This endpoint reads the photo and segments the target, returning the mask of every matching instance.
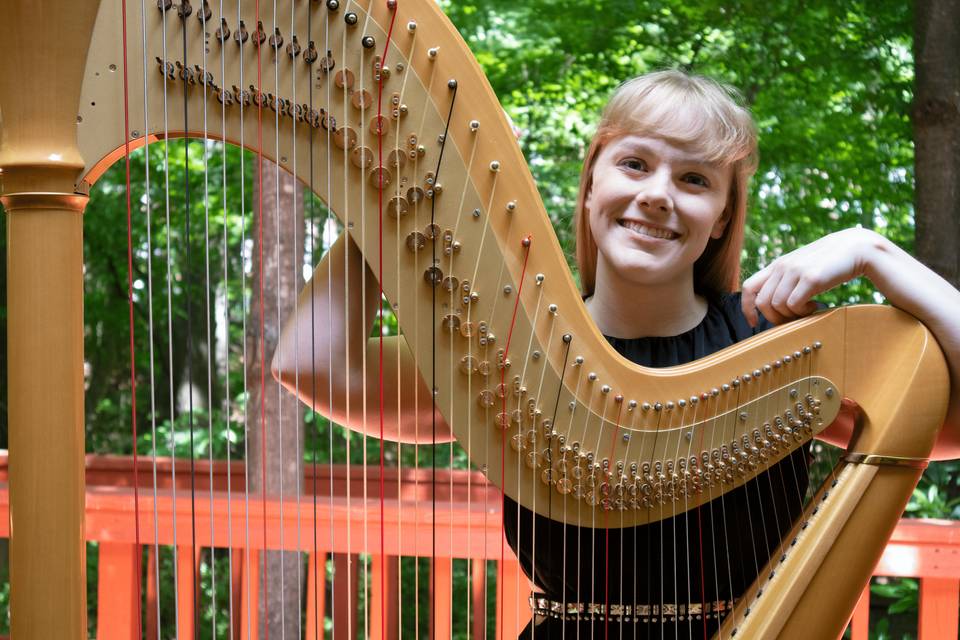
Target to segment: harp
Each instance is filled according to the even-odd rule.
[[[73,635],[83,633],[81,517],[83,488],[81,233],[86,193],[109,166],[145,144],[184,137],[204,137],[250,148],[292,173],[338,216],[374,271],[433,392],[433,400],[474,464],[509,497],[536,513],[582,526],[614,528],[640,525],[701,506],[756,477],[815,437],[837,414],[842,396],[856,400],[865,417],[847,452],[811,501],[757,581],[726,615],[718,637],[779,638],[838,636],[930,454],[945,408],[948,386],[944,360],[927,329],[891,307],[862,306],[834,310],[776,329],[698,362],[666,371],[634,366],[615,354],[587,317],[525,163],[494,95],[454,28],[431,0],[341,2],[335,11],[325,3],[281,1],[269,13],[257,3],[160,2],[9,2],[2,8],[0,79],[2,198],[10,217],[11,510],[16,528],[12,572],[24,600],[45,601],[51,587],[40,576],[62,576],[70,584],[63,622]],[[41,636],[50,623],[24,609],[13,622]],[[45,526],[62,534],[61,555],[42,557]],[[48,505],[56,517],[31,530],[31,500]],[[38,478],[38,470],[54,466],[63,473],[53,483]],[[56,404],[44,398],[52,381],[62,395]]]

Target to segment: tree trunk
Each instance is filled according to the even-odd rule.
[[[281,169],[278,176],[277,165],[264,159],[261,166],[262,188],[256,174],[253,180],[253,271],[249,285],[252,291],[250,313],[247,326],[248,434],[248,466],[251,493],[259,493],[265,484],[267,495],[275,499],[282,494],[285,504],[294,510],[302,481],[302,460],[304,436],[302,413],[295,397],[282,389],[270,374],[269,364],[277,347],[281,324],[293,311],[296,298],[303,283],[303,238],[304,234],[303,191],[290,174]],[[271,551],[265,554],[266,570],[261,558],[260,576],[266,576],[259,586],[260,638],[299,637],[300,607],[305,575],[297,551]],[[259,222],[259,207],[262,200],[262,227]]]
[[[915,69],[915,100],[912,117],[914,130],[916,191],[915,200],[916,254],[919,259],[957,287],[960,283],[960,2],[956,0],[921,0],[915,4],[914,47]]]

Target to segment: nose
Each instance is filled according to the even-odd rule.
[[[671,180],[670,173],[662,167],[647,176],[640,184],[636,194],[636,202],[641,209],[646,211],[667,213],[673,210],[674,202],[670,192]]]

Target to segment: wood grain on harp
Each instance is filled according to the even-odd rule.
[[[944,359],[927,329],[903,312],[888,307],[860,306],[833,310],[783,326],[689,365],[659,371],[634,365],[615,354],[587,314],[509,124],[475,60],[433,0],[343,2],[335,12],[316,2],[279,2],[277,25],[260,19],[254,0],[243,0],[224,14],[204,3],[195,14],[164,0],[158,4],[128,6],[125,27],[136,36],[120,51],[121,6],[113,1],[101,4],[89,48],[75,128],[84,165],[78,191],[86,191],[127,149],[165,138],[205,137],[245,146],[295,174],[337,216],[393,307],[402,333],[378,359],[390,363],[382,401],[369,387],[361,410],[350,410],[351,394],[372,381],[335,362],[352,360],[347,339],[294,334],[274,365],[279,378],[304,380],[319,368],[336,387],[337,401],[308,398],[314,407],[352,428],[367,430],[370,409],[399,424],[407,419],[397,399],[411,387],[422,403],[414,425],[442,419],[476,465],[511,498],[533,512],[574,525],[627,528],[683,513],[748,482],[811,440],[835,418],[846,395],[859,403],[863,416],[848,453],[789,534],[789,548],[775,557],[725,619],[722,637],[735,628],[748,638],[837,637],[937,439],[949,390]],[[132,78],[144,78],[142,95],[132,91],[125,115],[123,80],[112,71],[124,55]],[[34,187],[3,196],[11,208],[30,199]],[[4,173],[8,185],[37,183]],[[272,70],[261,74],[263,57]]]

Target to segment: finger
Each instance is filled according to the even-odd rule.
[[[771,297],[769,305],[782,317],[788,320],[794,319],[796,315],[788,305],[787,302],[793,292],[796,288],[799,276],[791,271],[783,275]]]
[[[755,301],[755,305],[767,320],[774,324],[781,324],[787,321],[771,304],[772,298],[779,285],[782,278],[782,272],[778,269],[772,269],[770,276],[764,283],[757,295]]]
[[[812,298],[830,287],[824,287],[816,277],[807,274],[799,279],[793,291],[790,295],[786,303],[788,307],[795,311],[799,315],[807,315],[816,309],[816,304],[812,302]],[[813,308],[810,309],[812,303]]]
[[[756,327],[758,321],[758,317],[756,307],[756,297],[762,286],[767,280],[769,273],[767,269],[763,269],[744,281],[741,292],[741,304],[743,313],[751,327]]]

